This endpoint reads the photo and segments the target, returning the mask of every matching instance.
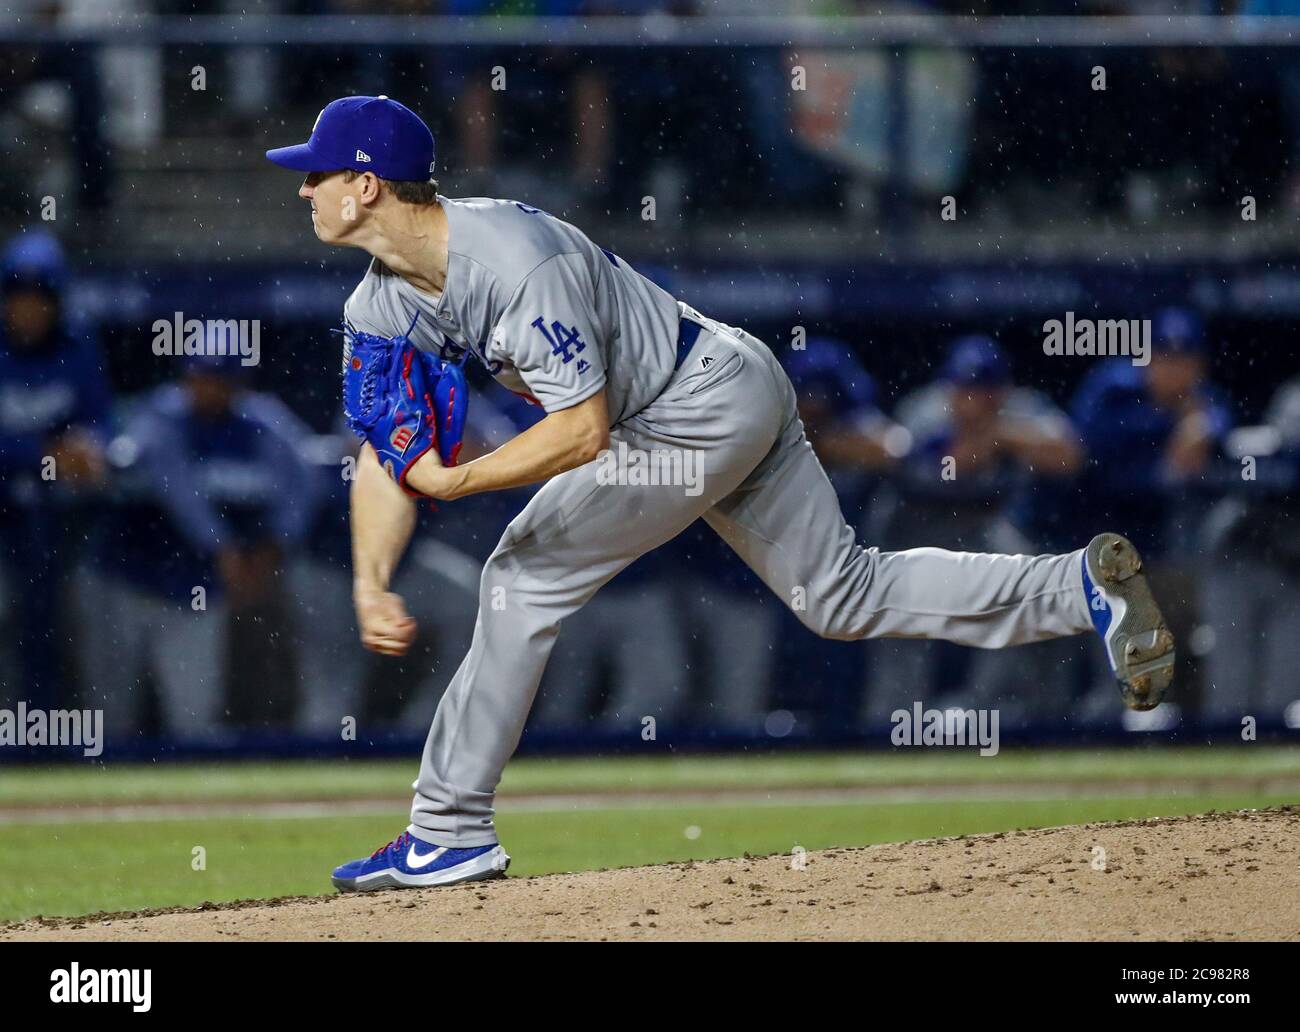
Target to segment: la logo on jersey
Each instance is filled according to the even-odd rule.
[[[566,365],[572,361],[577,353],[584,351],[586,346],[577,327],[566,327],[560,320],[552,321],[548,330],[545,318],[540,316],[530,324],[541,332],[550,346],[552,354],[561,358],[562,363]],[[579,368],[580,373],[585,370]]]

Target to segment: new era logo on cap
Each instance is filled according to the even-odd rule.
[[[337,99],[320,111],[307,143],[266,151],[270,160],[285,167],[305,172],[325,173],[343,170],[370,171],[387,180],[427,182],[434,167],[435,148],[433,136],[419,116],[401,104],[385,96],[360,96]]]

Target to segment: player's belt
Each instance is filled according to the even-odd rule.
[[[677,342],[677,354],[674,369],[679,369],[704,328],[701,324],[687,317],[682,316],[679,323],[679,334]]]

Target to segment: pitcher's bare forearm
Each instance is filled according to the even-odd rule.
[[[406,483],[415,490],[437,499],[450,500],[472,494],[518,487],[540,482],[594,460],[609,443],[608,410],[605,392],[601,391],[570,408],[550,413],[542,420],[489,454],[461,466],[441,467],[435,453],[431,452],[411,467]]]
[[[354,580],[354,596],[366,592],[382,592],[387,590],[393,573],[411,538],[416,518],[416,501],[398,486],[383,470],[369,444],[364,444],[358,457],[357,472],[350,494],[351,528]]]

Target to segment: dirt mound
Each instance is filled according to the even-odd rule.
[[[0,928],[0,940],[52,940],[555,939],[637,940],[642,939],[1173,939],[1300,939],[1294,910],[1277,902],[1300,897],[1300,806],[1280,809],[1077,826],[813,852],[505,880],[441,889],[245,902],[185,910],[32,921]]]

